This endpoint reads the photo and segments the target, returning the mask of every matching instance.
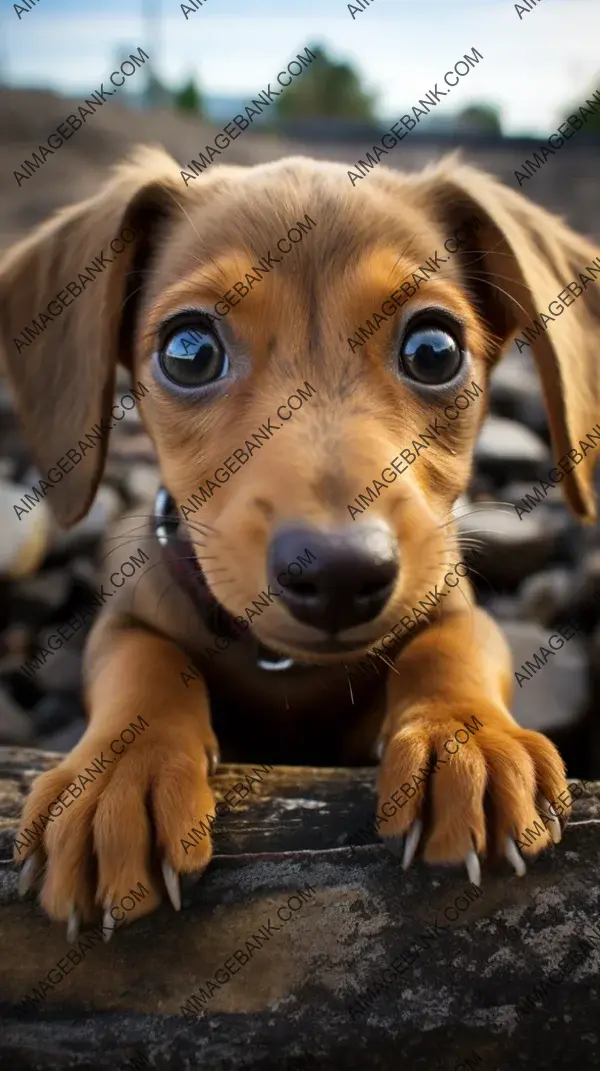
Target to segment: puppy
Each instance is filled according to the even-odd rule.
[[[140,881],[150,892],[126,915],[127,922],[155,908],[166,890],[179,907],[179,873],[203,871],[211,859],[211,836],[188,837],[215,807],[208,777],[217,761],[365,764],[379,746],[381,835],[406,835],[404,864],[419,850],[428,863],[466,863],[471,880],[479,882],[481,855],[507,855],[520,874],[525,867],[514,841],[566,787],[564,764],[545,736],[521,729],[510,714],[512,668],[506,643],[494,622],[474,606],[467,579],[448,580],[461,557],[451,509],[468,482],[490,371],[505,349],[599,253],[600,249],[523,196],[454,158],[408,177],[380,168],[354,189],[342,165],[295,158],[250,168],[220,166],[186,189],[176,163],[160,150],[138,150],[92,199],[61,211],[7,254],[0,269],[0,309],[5,359],[16,403],[40,472],[45,475],[101,421],[101,442],[47,491],[58,522],[69,527],[86,514],[100,479],[106,453],[117,360],[146,388],[138,407],[157,454],[164,487],[153,518],[129,520],[115,546],[144,547],[151,559],[141,578],[114,592],[92,630],[84,661],[89,727],[69,757],[36,780],[24,810],[15,849],[25,889],[41,878],[41,903],[51,919],[68,920],[70,935]],[[588,284],[557,320],[531,334],[557,458],[576,446],[597,421],[599,397],[595,344],[600,318],[598,291]],[[103,250],[125,233],[133,236],[81,292],[34,338],[23,330]],[[592,451],[562,481],[567,503],[583,522],[595,519]],[[110,745],[140,715],[148,726],[120,753]],[[533,855],[561,836],[557,818],[523,853]],[[469,389],[471,401],[452,420],[443,415]],[[279,241],[308,216],[303,240]],[[370,651],[379,646],[375,673],[362,672]],[[428,447],[407,463],[429,427]],[[449,236],[468,236],[450,256]],[[80,778],[101,757],[98,777]],[[378,479],[377,495],[357,497]],[[49,809],[59,797],[70,815]]]

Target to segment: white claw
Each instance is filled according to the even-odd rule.
[[[385,742],[383,738],[380,738],[375,744],[373,750],[374,755],[377,760],[381,762],[385,749]]]
[[[505,841],[505,856],[514,868],[517,876],[521,877],[525,875],[526,871],[526,865],[517,848],[514,840],[511,836],[506,836]]]
[[[80,918],[79,914],[73,907],[69,915],[67,927],[67,941],[70,943],[75,943],[79,934]]]
[[[106,944],[111,940],[116,926],[116,922],[110,913],[110,909],[105,908],[102,925],[103,931],[103,940]]]
[[[477,886],[481,887],[481,868],[479,859],[476,852],[474,850],[470,850],[465,857],[465,862],[468,875],[470,881]]]
[[[216,749],[208,749],[206,753],[208,762],[208,776],[214,776],[220,763],[220,752]]]
[[[548,828],[553,841],[556,844],[560,842],[562,837],[562,831],[560,823],[556,814],[547,798],[541,795],[540,798],[542,808],[547,815],[552,820],[552,824]]]
[[[402,863],[403,870],[407,870],[410,866],[414,857],[420,840],[423,829],[423,822],[417,818],[408,832],[406,838]]]
[[[18,891],[20,897],[25,896],[36,880],[43,866],[43,859],[41,851],[35,851],[25,862],[20,873],[18,883]]]
[[[180,911],[181,907],[181,896],[178,876],[169,862],[163,858],[161,866],[163,876],[168,895],[173,906],[176,911]]]

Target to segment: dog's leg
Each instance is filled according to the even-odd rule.
[[[564,764],[553,744],[541,734],[520,728],[508,710],[512,691],[511,655],[499,628],[482,610],[466,614],[449,614],[420,634],[396,660],[397,673],[390,673],[387,712],[382,731],[383,757],[380,771],[378,813],[384,816],[379,827],[380,836],[395,837],[405,833],[404,866],[408,866],[421,844],[426,862],[466,862],[471,880],[479,881],[479,865],[475,852],[507,856],[519,874],[526,869],[514,842],[526,853],[535,854],[554,840],[560,839],[561,827],[557,817],[544,822],[539,817],[566,787]],[[530,845],[522,838],[527,827],[537,830]]]
[[[109,928],[122,918],[128,922],[153,910],[162,898],[165,886],[176,909],[179,905],[179,872],[202,871],[211,860],[212,846],[208,833],[196,843],[187,834],[214,810],[214,797],[207,778],[218,758],[218,745],[210,724],[207,689],[200,678],[187,690],[179,677],[187,661],[175,645],[141,629],[107,629],[92,636],[90,678],[86,693],[91,717],[88,728],[76,747],[57,767],[37,778],[26,802],[15,847],[15,859],[27,862],[21,877],[22,891],[32,884],[44,866],[41,905],[54,920],[69,920],[71,933],[76,931],[79,918],[88,922],[103,910]],[[108,914],[140,881],[148,891],[131,910]]]

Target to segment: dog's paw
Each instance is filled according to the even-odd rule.
[[[535,855],[551,843],[561,840],[561,824],[552,803],[568,816],[570,804],[555,803],[567,787],[564,765],[554,745],[540,733],[523,729],[506,718],[459,714],[429,718],[424,710],[386,741],[379,777],[378,808],[380,837],[397,838],[404,834],[403,865],[406,870],[419,850],[427,863],[465,862],[470,880],[480,884],[480,855],[505,856],[520,876],[526,872],[522,854]]]
[[[22,896],[41,880],[40,904],[52,919],[68,921],[68,938],[74,940],[81,922],[102,921],[104,938],[109,939],[116,925],[132,921],[154,910],[166,891],[176,911],[180,908],[179,872],[202,872],[212,858],[212,844],[208,834],[186,855],[186,833],[214,808],[214,797],[207,780],[209,762],[214,763],[201,742],[189,736],[184,740],[138,738],[119,755],[86,734],[73,753],[55,768],[36,778],[24,808],[15,845],[14,859],[23,863],[18,886]]]

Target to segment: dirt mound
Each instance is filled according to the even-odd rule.
[[[35,173],[18,184],[13,172],[21,170],[22,163],[47,142],[48,137],[84,100],[73,100],[43,91],[2,89],[0,93],[0,140],[3,150],[4,167],[0,175],[0,244],[5,247],[60,206],[81,199],[94,191],[102,179],[104,170],[127,154],[132,146],[140,143],[161,145],[184,165],[213,139],[218,129],[205,122],[189,118],[167,109],[144,111],[128,107],[117,100],[108,99],[67,142],[60,145]],[[229,146],[224,162],[246,165],[263,162],[299,150],[281,140],[247,131]]]

